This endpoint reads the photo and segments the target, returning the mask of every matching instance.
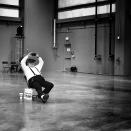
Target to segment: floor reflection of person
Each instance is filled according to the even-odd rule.
[[[34,53],[30,53],[24,57],[21,61],[21,66],[25,75],[28,85],[29,88],[33,88],[36,89],[36,90],[38,94],[38,96],[42,101],[44,103],[48,100],[49,96],[49,93],[54,86],[54,84],[50,82],[45,80],[41,73],[41,70],[43,66],[44,62],[42,58],[41,57],[40,58],[38,54]],[[36,64],[36,62],[38,59],[38,64]],[[44,87],[44,91],[43,89]]]

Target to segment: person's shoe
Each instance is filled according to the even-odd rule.
[[[41,99],[43,103],[46,103],[49,97],[49,95],[47,94],[45,94],[41,96]]]

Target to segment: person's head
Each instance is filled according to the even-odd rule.
[[[36,60],[32,59],[27,59],[26,64],[26,65],[30,67],[34,67],[35,65]]]

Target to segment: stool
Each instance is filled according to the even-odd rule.
[[[35,89],[32,89],[33,93],[32,94],[32,101],[36,101],[34,100],[38,99],[38,94]]]
[[[33,92],[32,95],[38,95],[38,94],[35,89],[31,88]]]

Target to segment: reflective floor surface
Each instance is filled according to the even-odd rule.
[[[0,73],[0,131],[131,131],[131,82],[130,78],[119,77],[96,75],[76,73],[70,73],[58,72],[56,73],[45,73],[45,79],[54,83],[55,86],[50,93],[50,97],[47,103],[45,104],[38,100],[32,101],[21,101],[19,98],[19,93],[23,91],[27,86],[22,74],[8,73]]]

